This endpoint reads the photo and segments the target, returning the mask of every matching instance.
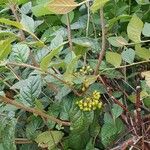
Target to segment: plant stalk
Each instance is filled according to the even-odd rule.
[[[34,114],[36,114],[42,117],[43,118],[48,119],[61,125],[68,126],[72,125],[69,123],[71,122],[66,122],[58,119],[54,117],[49,115],[38,109],[28,107],[18,102],[16,102],[16,101],[3,96],[0,96],[0,101],[2,101],[6,103],[10,104],[16,107],[25,111],[30,112]]]
[[[103,6],[100,10],[100,18],[102,33],[102,43],[101,50],[99,54],[98,62],[96,68],[94,72],[94,75],[97,75],[99,71],[99,68],[105,54],[106,49],[105,51],[106,43],[105,30],[104,15]]]

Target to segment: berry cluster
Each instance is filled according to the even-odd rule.
[[[100,100],[100,92],[96,91],[94,91],[91,96],[85,98],[80,100],[81,101],[77,101],[76,104],[79,106],[80,110],[86,111],[90,111],[95,110],[98,108],[99,110],[102,106],[102,102],[100,102],[99,98]]]
[[[79,71],[79,72],[81,75],[85,75],[89,74],[94,70],[89,66],[86,66],[82,67]]]
[[[93,71],[93,70],[89,65],[87,66],[83,66],[78,72],[74,72],[74,76],[77,77],[81,77],[81,76],[85,78],[82,84],[80,88],[82,92],[86,91],[86,90],[89,86],[88,78],[87,80],[86,77],[92,73]]]

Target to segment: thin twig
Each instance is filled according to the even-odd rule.
[[[95,27],[93,16],[91,14],[91,21],[93,28],[94,32],[94,36],[96,40],[97,39],[97,35],[96,26]]]
[[[2,78],[0,76],[0,81],[4,83],[4,84],[10,88],[13,86],[11,85],[6,81]],[[18,94],[20,93],[15,89],[11,89]]]
[[[8,68],[12,73],[15,77],[16,79],[20,81],[21,79],[21,78],[10,65],[7,65]]]
[[[136,105],[135,103],[136,107],[136,111],[137,115],[136,113],[137,117],[136,116],[137,124],[137,125],[140,129],[142,127],[142,123],[141,112],[141,107],[140,109],[141,105],[140,94],[140,86],[137,86],[136,89]],[[141,131],[139,131],[139,134],[141,134]]]
[[[138,140],[142,137],[138,138],[134,136],[134,137],[131,138],[127,140],[121,144],[116,147],[115,147],[109,150],[126,150],[128,146],[134,144],[136,140],[137,142],[137,140],[140,141]]]
[[[75,94],[78,96],[82,96],[82,94],[78,93],[79,92],[75,90],[72,86],[73,85],[71,85],[67,82],[58,77],[54,74],[50,73],[49,71],[45,71],[44,73],[51,75],[53,77],[59,81],[63,83],[69,87],[74,93]],[[33,66],[28,64],[22,63],[21,64],[14,62],[7,62],[6,66],[7,65],[12,65],[16,66],[25,67],[37,70],[41,72],[44,72],[43,71],[41,68]]]
[[[86,7],[87,5],[87,19],[86,32],[86,36],[87,38],[89,33],[89,29],[90,17],[90,9],[89,2],[88,0]],[[87,53],[85,53],[84,58],[84,66],[86,66]]]
[[[112,95],[108,92],[108,94],[113,101],[121,107],[124,111],[129,112],[129,110],[125,107],[127,106],[125,106]]]
[[[99,54],[98,62],[95,70],[94,73],[96,76],[98,74],[99,68],[105,54],[106,41],[105,40],[106,36],[105,38],[105,28],[104,17],[103,6],[100,10],[100,19],[101,23],[102,35],[102,45],[101,50]]]
[[[15,4],[10,4],[10,6],[9,6],[11,10],[14,15],[15,18],[17,22],[21,22],[20,21],[19,17],[17,13],[17,9]],[[20,34],[21,41],[24,41],[25,40],[25,36],[23,31],[21,29],[19,30]]]
[[[69,14],[66,14],[67,24],[67,30],[69,43],[70,48],[71,52],[73,50],[72,37],[71,32],[70,21]]]
[[[22,138],[15,138],[15,144],[32,144],[34,142],[29,140],[28,139]]]
[[[103,79],[99,76],[98,75],[98,79],[101,83],[102,82],[103,85],[107,88],[107,91],[106,92],[109,96],[114,102],[115,103],[119,105],[123,110],[129,113],[129,110],[125,107],[127,106],[125,106],[119,101],[110,93],[112,92],[108,90],[109,87],[106,87],[107,86]]]
[[[122,66],[111,68],[107,68],[103,70],[100,71],[103,72],[111,70],[120,69],[133,66],[136,65],[142,64],[145,63],[149,63],[150,61],[150,60],[145,60],[147,61],[142,61],[130,64]]]
[[[30,112],[34,114],[36,114],[42,117],[43,118],[48,119],[61,125],[70,126],[70,122],[66,122],[61,120],[49,115],[38,109],[28,107],[18,102],[16,102],[16,101],[3,96],[0,96],[1,101],[5,102],[6,103],[10,104],[17,107],[18,108],[28,112]]]

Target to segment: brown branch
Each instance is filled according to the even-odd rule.
[[[20,20],[17,13],[17,9],[15,4],[10,4],[10,6],[9,6],[17,22],[20,22]],[[20,29],[20,31],[19,29],[21,41],[24,41],[25,40],[25,36],[23,30]]]
[[[42,117],[43,118],[48,119],[61,125],[68,126],[72,125],[71,124],[70,122],[66,122],[61,120],[49,115],[38,109],[28,107],[18,102],[16,102],[16,101],[3,96],[0,96],[1,101],[2,101],[6,103],[10,104],[16,107],[25,111],[30,112],[34,114],[36,114]]]
[[[82,94],[81,94],[76,90],[71,86],[73,85],[71,85],[67,82],[61,79],[54,74],[51,73],[47,71],[44,72],[44,73],[51,75],[53,77],[59,81],[63,83],[69,87],[74,93],[74,94],[78,96],[82,96]],[[7,65],[12,65],[16,66],[25,67],[37,70],[41,72],[42,72],[44,71],[40,68],[38,67],[37,67],[27,64],[21,63],[21,64],[14,62],[7,62],[6,66]]]
[[[136,109],[136,117],[137,125],[140,129],[142,127],[142,123],[141,112],[141,107],[140,109],[141,105],[140,94],[141,89],[140,86],[137,86],[136,89],[136,105],[135,103]],[[141,134],[141,131],[139,131],[139,134]]]
[[[105,34],[105,30],[104,15],[103,8],[101,8],[100,11],[100,19],[101,23],[102,35],[102,45],[101,50],[99,54],[98,62],[95,70],[94,73],[96,76],[98,74],[99,68],[105,54],[106,40],[105,42],[106,39]]]
[[[135,143],[135,141],[139,140],[137,141],[139,141],[140,138],[138,138],[134,136],[134,137],[131,138],[127,140],[121,144],[109,150],[126,150],[128,146],[129,146]]]
[[[107,87],[107,85],[104,81],[99,75],[97,79],[107,88],[107,93],[109,96],[114,102],[115,103],[119,105],[123,110],[129,113],[129,110],[125,107],[127,106],[125,106],[112,95],[110,89],[109,91],[109,87]]]
[[[71,52],[73,50],[72,37],[71,32],[70,21],[69,14],[66,14],[67,24],[67,31],[69,43],[70,48]]]
[[[138,122],[136,123],[140,123],[141,121],[141,107],[140,109],[141,105],[140,94],[140,86],[137,86],[136,89],[136,105],[135,103],[136,107],[137,115],[137,120]]]
[[[8,68],[12,73],[16,79],[20,81],[21,79],[21,78],[10,65],[7,65]]]
[[[129,112],[129,110],[125,107],[127,106],[125,106],[112,95],[109,93],[108,94],[110,97],[114,102],[115,103],[119,105],[124,111]]]
[[[32,144],[34,142],[27,139],[21,138],[20,138],[16,138],[15,140],[15,144]]]

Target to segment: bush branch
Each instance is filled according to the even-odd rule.
[[[72,87],[73,86],[69,84],[69,83],[58,77],[54,74],[50,73],[49,71],[45,71],[44,73],[51,75],[53,77],[62,83],[63,83],[69,87],[74,93],[74,94],[78,96],[82,96],[82,94],[81,94],[76,90]],[[19,63],[21,64],[14,62],[7,62],[6,65],[11,65],[23,67],[29,68],[37,70],[41,72],[44,72],[43,71],[41,68],[33,66],[33,65],[26,64],[24,63]]]
[[[96,76],[98,74],[99,68],[105,54],[106,41],[104,40],[106,39],[105,34],[105,28],[104,17],[103,6],[100,10],[100,19],[101,23],[102,35],[102,45],[101,50],[99,54],[98,62],[95,70],[94,73]]]
[[[141,112],[141,106],[140,93],[141,89],[140,86],[137,86],[136,89],[136,104],[135,102],[136,108],[136,116],[137,126],[141,128],[142,127],[142,123]],[[139,131],[139,134],[141,134],[141,131]]]
[[[66,14],[67,24],[67,31],[69,43],[70,48],[71,52],[73,50],[72,37],[71,32],[70,21],[69,14]]]
[[[15,4],[10,4],[9,8],[10,8],[17,22],[20,22],[20,19],[19,19],[16,9],[17,11],[16,6]],[[24,41],[25,40],[25,36],[24,33],[21,29],[19,30],[20,34],[21,41]]]
[[[42,117],[43,118],[48,119],[46,120],[50,120],[57,123],[61,125],[68,126],[72,125],[69,123],[71,122],[66,122],[56,118],[47,114],[40,110],[33,108],[28,107],[18,102],[16,102],[16,101],[3,96],[0,96],[0,101],[2,101],[6,103],[10,104],[16,107],[25,111],[30,112],[34,114],[38,114],[37,115]]]

